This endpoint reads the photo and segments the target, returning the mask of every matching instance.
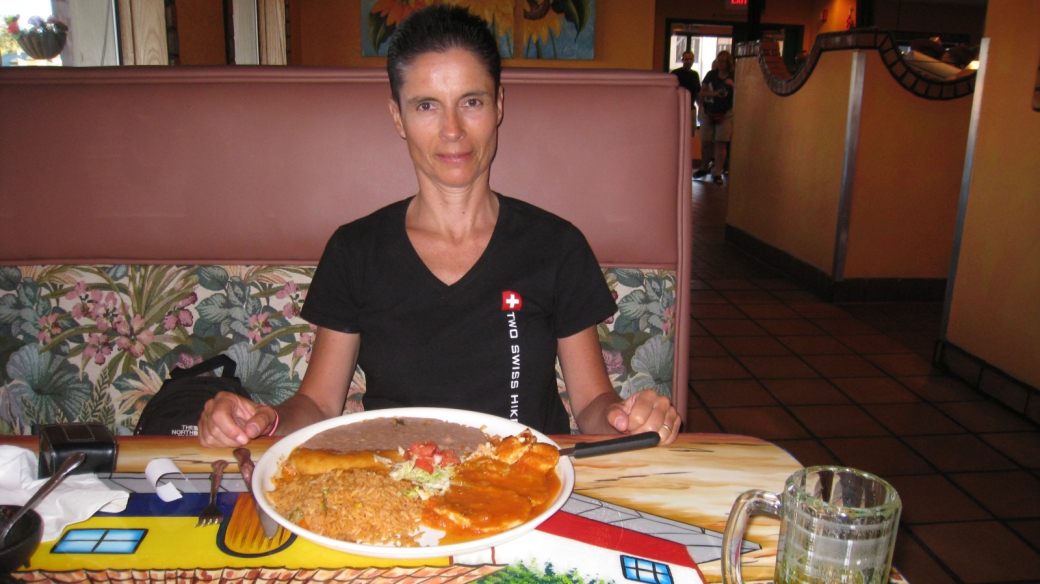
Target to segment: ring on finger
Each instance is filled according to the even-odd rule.
[[[671,427],[665,423],[666,424],[662,424],[662,427],[666,430],[670,432],[671,431]]]

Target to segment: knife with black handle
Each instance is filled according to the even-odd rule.
[[[661,438],[658,432],[644,432],[638,434],[623,436],[618,438],[595,442],[583,442],[568,448],[559,449],[560,456],[570,456],[576,459],[647,448],[658,446]]]

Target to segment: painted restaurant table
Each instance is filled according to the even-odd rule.
[[[132,492],[126,510],[117,514],[98,513],[85,522],[69,525],[57,540],[41,543],[27,570],[13,575],[23,581],[59,580],[65,582],[153,582],[207,580],[226,582],[502,582],[506,581],[557,582],[560,575],[572,574],[571,582],[721,582],[721,539],[730,508],[737,495],[752,488],[780,492],[786,478],[802,466],[782,448],[752,437],[715,434],[683,434],[672,446],[575,460],[575,492],[563,508],[535,530],[497,548],[462,556],[417,560],[396,560],[356,556],[323,548],[280,528],[275,538],[265,539],[230,449],[203,449],[194,438],[120,437],[116,473],[98,476],[111,486]],[[745,581],[771,581],[780,521],[770,517],[755,517],[749,526],[741,552]],[[182,498],[164,504],[144,475],[144,467],[155,458],[170,458],[184,475]],[[196,519],[208,501],[210,462],[219,459],[230,461],[218,500],[226,518],[218,525],[195,527]],[[37,450],[37,437],[0,436],[0,442]],[[255,461],[276,441],[270,437],[250,444]],[[576,436],[553,436],[562,445],[574,444]]]

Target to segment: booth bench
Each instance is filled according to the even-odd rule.
[[[4,123],[10,147],[0,164],[0,434],[29,434],[38,423],[101,421],[118,434],[130,434],[143,407],[175,366],[192,364],[224,351],[236,360],[240,379],[258,401],[275,405],[296,391],[306,369],[314,331],[298,315],[317,261],[334,228],[418,191],[407,148],[394,130],[388,108],[389,86],[385,72],[376,69],[126,67],[122,68],[5,70],[0,73],[0,95],[8,113]],[[672,75],[643,72],[511,70],[504,72],[505,114],[491,180],[495,191],[533,203],[574,222],[590,240],[620,311],[599,326],[603,356],[615,388],[622,396],[649,387],[671,397],[682,415],[686,415],[691,227],[689,97]],[[358,372],[345,409],[359,410],[365,377]]]

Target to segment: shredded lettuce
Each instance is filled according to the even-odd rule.
[[[407,480],[413,483],[414,488],[406,493],[410,496],[417,496],[423,500],[427,500],[432,496],[445,495],[450,485],[450,480],[454,473],[453,467],[436,465],[432,474],[415,467],[414,460],[407,460],[394,465],[390,473],[390,477],[396,480]]]

